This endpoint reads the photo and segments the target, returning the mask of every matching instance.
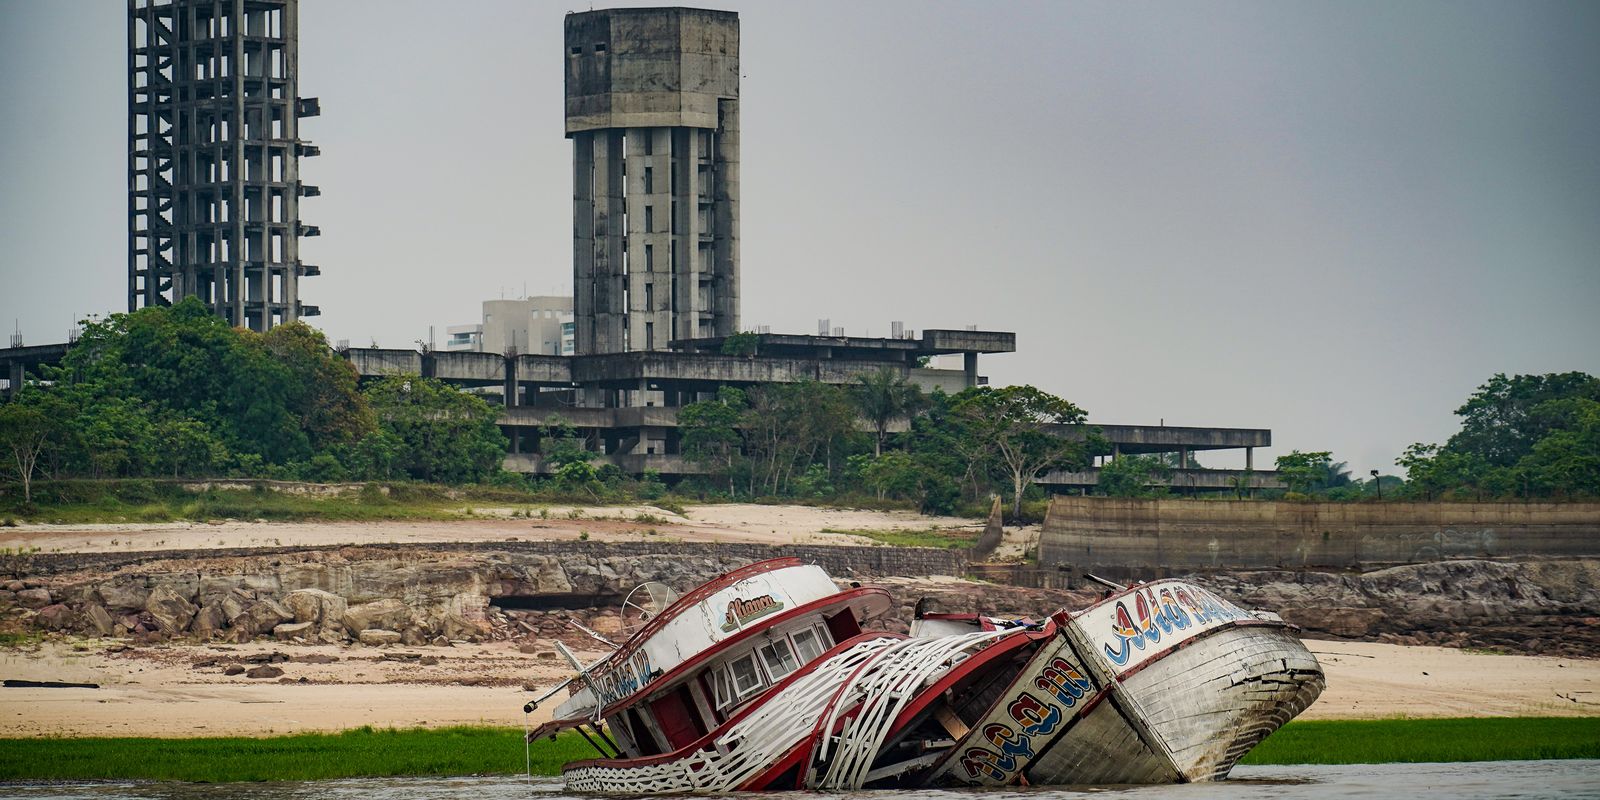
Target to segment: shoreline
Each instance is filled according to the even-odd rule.
[[[569,674],[550,646],[498,641],[437,647],[306,645],[278,642],[130,645],[123,641],[57,637],[21,647],[0,647],[0,679],[97,683],[99,688],[0,688],[0,723],[9,737],[112,735],[170,738],[234,736],[257,737],[354,729],[477,726],[522,728],[522,704]],[[1328,676],[1328,689],[1300,718],[1306,721],[1476,717],[1600,717],[1600,659],[1478,654],[1452,648],[1306,639]],[[226,672],[270,666],[264,679]],[[551,713],[547,704],[526,721],[538,725]],[[600,652],[581,652],[579,657],[593,660]]]

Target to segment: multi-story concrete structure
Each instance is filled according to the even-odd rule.
[[[565,130],[574,151],[574,315],[577,355],[668,349],[670,341],[730,335],[738,331],[739,23],[735,13],[683,8],[634,8],[575,13],[566,16]]]
[[[299,220],[299,199],[319,192],[300,181],[299,158],[318,154],[317,148],[300,138],[299,120],[320,113],[317,99],[298,97],[297,0],[128,0],[129,162],[129,226],[128,309],[166,304],[194,295],[234,325],[263,331],[275,325],[318,313],[318,308],[300,303],[299,280],[319,272],[299,259],[299,238],[320,232]]]
[[[482,321],[475,325],[448,326],[444,350],[559,356],[574,354],[573,298],[565,296],[537,296],[523,298],[484,301],[482,305]]]

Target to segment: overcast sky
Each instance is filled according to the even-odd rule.
[[[1016,330],[1019,352],[979,362],[995,384],[1031,383],[1076,402],[1102,423],[1271,427],[1274,451],[1329,449],[1357,470],[1386,469],[1411,441],[1441,441],[1457,428],[1452,412],[1490,374],[1600,369],[1600,3],[1289,2],[1254,3],[734,3],[742,22],[742,316],[745,326],[811,334],[824,316],[853,335],[887,335],[890,325]],[[324,269],[301,290],[330,339],[403,347],[446,325],[478,321],[482,299],[571,291],[570,145],[562,136],[562,19],[565,3],[310,0],[301,6],[301,95],[320,97],[324,114],[301,127],[324,154],[302,162],[302,174],[324,192],[302,204],[302,217],[324,233],[302,244],[303,259]],[[0,321],[33,343],[61,340],[75,317],[126,309],[126,26],[122,0],[0,0]],[[1207,466],[1236,466],[1243,457],[1201,455]]]

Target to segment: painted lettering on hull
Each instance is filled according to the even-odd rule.
[[[993,706],[990,712],[972,726],[972,733],[939,772],[945,778],[971,784],[988,785],[1011,785],[1039,753],[1064,732],[1075,716],[1082,713],[1085,698],[1093,695],[1093,684],[1078,664],[1066,639],[1062,637],[1043,648],[1017,676],[1007,694]]]
[[[1197,633],[1235,620],[1252,618],[1248,612],[1197,586],[1173,582],[1165,585],[1155,584],[1137,589],[1130,595],[1119,600],[1108,610],[1095,609],[1090,612],[1101,619],[1108,617],[1108,635],[1101,636],[1104,655],[1114,666],[1122,667],[1141,660],[1136,654],[1149,648],[1152,653],[1160,650],[1162,641],[1172,643]]]
[[[722,630],[733,631],[742,627],[751,620],[777,612],[785,605],[773,595],[763,595],[748,599],[736,598],[727,604]]]

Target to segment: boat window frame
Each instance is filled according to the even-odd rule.
[[[751,650],[729,659],[720,670],[728,675],[726,688],[731,691],[726,706],[732,706],[762,691],[769,684],[759,659],[755,651]],[[741,687],[736,665],[747,661],[750,665],[750,672],[755,682],[747,688]],[[724,706],[719,697],[719,708]]]
[[[774,638],[758,645],[754,652],[760,655],[760,660],[768,677],[772,682],[776,682],[798,670],[806,662],[800,662],[788,635]],[[780,671],[782,659],[776,667],[766,651],[770,649],[775,650],[781,647],[788,658],[789,669]]]
[[[792,647],[792,651],[796,659],[801,665],[808,664],[829,650],[833,646],[827,635],[825,627],[819,624],[814,624],[795,631],[789,635]],[[810,634],[816,649],[815,654],[803,657],[799,637],[803,634]]]

